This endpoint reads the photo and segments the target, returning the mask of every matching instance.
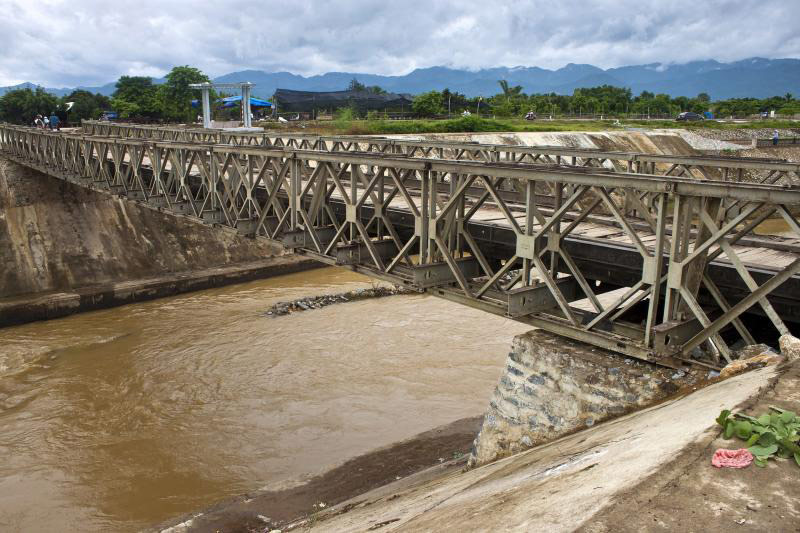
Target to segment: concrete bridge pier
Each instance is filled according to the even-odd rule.
[[[541,330],[534,330],[515,337],[503,373],[493,394],[480,432],[474,442],[469,464],[476,466],[513,454],[655,402],[677,392],[679,388],[694,381],[703,374],[702,370],[678,371],[627,357]]]

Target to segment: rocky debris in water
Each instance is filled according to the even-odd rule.
[[[376,287],[357,289],[341,293],[308,297],[286,302],[279,302],[273,305],[266,313],[267,316],[275,317],[287,315],[296,312],[322,308],[330,305],[371,298],[377,298],[397,295],[402,294],[411,294],[417,292],[412,289],[400,286],[374,286]]]

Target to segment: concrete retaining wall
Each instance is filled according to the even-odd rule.
[[[623,357],[604,350],[536,329],[514,339],[505,370],[493,394],[481,430],[474,443],[470,464],[479,465],[512,454],[654,402],[676,392],[681,384],[692,381],[696,376]]]

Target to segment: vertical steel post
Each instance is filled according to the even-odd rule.
[[[659,194],[657,198],[658,204],[658,210],[655,230],[656,232],[656,239],[654,247],[652,271],[650,299],[645,329],[645,346],[652,347],[652,336],[657,317],[661,287],[661,280],[663,268],[663,251],[666,229],[666,222],[667,198],[666,194]]]
[[[292,231],[298,229],[298,202],[301,191],[300,166],[300,162],[293,153],[290,165],[290,189],[289,193],[290,207],[290,225]]]
[[[210,92],[211,84],[206,83],[201,87],[202,93],[203,124],[204,128],[208,129],[212,127],[211,117],[210,100]]]
[[[374,206],[381,211],[381,217],[384,213],[385,191],[385,174],[386,170],[382,169],[377,183],[378,191],[378,201],[381,206]],[[377,225],[377,231],[378,239],[382,240],[384,235],[383,222],[382,218],[378,217],[376,221]],[[375,171],[378,171],[377,166]]]
[[[252,127],[251,118],[251,105],[250,107],[251,90],[252,84],[248,83],[243,83],[241,89],[242,99],[243,121],[244,128],[248,128]]]
[[[209,189],[209,193],[211,196],[211,200],[210,205],[212,210],[216,210],[218,207],[217,185],[219,181],[219,168],[216,156],[212,148],[209,153],[210,179]]]
[[[420,224],[419,232],[420,254],[420,264],[426,264],[428,261],[428,250],[429,238],[428,234],[429,224],[429,213],[430,179],[431,171],[428,169],[421,171]]]
[[[527,236],[533,235],[534,213],[536,209],[535,182],[531,180],[525,181],[526,191],[526,198],[525,221],[524,234]],[[528,287],[531,283],[531,277],[532,261],[527,257],[523,259],[523,285]]]
[[[561,206],[563,199],[563,183],[557,182],[553,184],[555,188],[554,195],[554,210],[558,210]],[[551,275],[554,279],[558,279],[559,257],[558,253],[551,251],[550,254],[550,269]],[[560,233],[561,220],[559,219],[554,227],[554,228],[549,231],[552,233]],[[560,247],[561,240],[559,237],[559,249]],[[534,188],[534,194],[535,192],[535,186]]]
[[[437,200],[438,196],[437,189],[438,173],[434,171],[429,171],[429,205],[428,210],[431,223],[436,220],[437,214]],[[433,224],[433,235],[431,235],[431,231],[429,229],[427,242],[428,252],[428,259],[432,262],[437,258],[436,247],[432,245],[437,236],[438,228],[436,224]]]
[[[352,206],[356,206],[358,202],[358,190],[357,186],[359,166],[353,162],[350,166],[350,183],[351,187],[350,196],[350,202]],[[350,241],[354,241],[357,234],[357,229],[354,222],[351,221],[349,225],[349,235]],[[357,209],[355,215],[358,216]]]

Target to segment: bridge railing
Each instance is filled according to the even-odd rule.
[[[491,162],[504,162],[603,168],[620,172],[744,182],[758,182],[790,185],[800,183],[800,164],[780,159],[758,159],[741,157],[700,155],[658,155],[639,152],[606,151],[597,149],[556,146],[500,145],[461,141],[400,139],[377,136],[327,136],[274,132],[233,132],[221,130],[186,129],[93,121],[82,121],[82,129],[86,134],[146,140],[207,143],[286,148],[340,152],[368,152],[416,157]]]
[[[462,161],[389,154],[184,142],[161,142],[50,133],[39,130],[0,125],[0,148],[6,157],[60,178],[142,202],[152,207],[182,214],[283,243],[289,249],[378,278],[402,284],[624,354],[669,365],[685,360],[718,366],[734,358],[732,346],[740,339],[749,344],[763,336],[763,327],[754,330],[742,320],[743,313],[757,311],[774,329],[774,335],[788,333],[781,301],[785,284],[800,272],[800,251],[790,243],[754,266],[741,242],[762,242],[756,230],[766,221],[780,221],[793,237],[800,237],[796,213],[800,208],[800,190],[766,183],[738,183],[602,171],[598,169],[502,162]],[[613,231],[598,239],[592,220],[613,220]],[[625,211],[628,205],[636,205],[636,216]],[[502,189],[507,182],[515,184],[511,192]]]

